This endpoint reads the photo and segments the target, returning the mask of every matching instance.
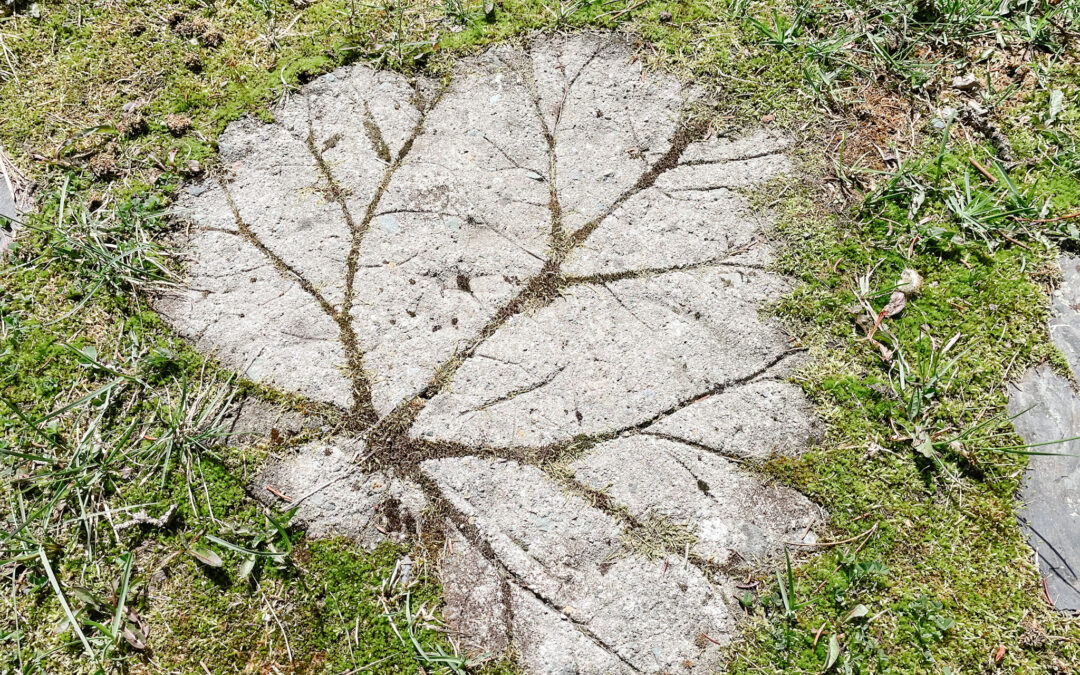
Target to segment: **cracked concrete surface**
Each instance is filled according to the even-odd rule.
[[[725,636],[730,632],[732,614],[716,587],[698,570],[674,556],[664,559],[649,559],[623,550],[617,519],[589,506],[583,499],[567,495],[539,469],[510,461],[465,457],[427,461],[422,466],[423,473],[434,481],[456,512],[473,524],[491,547],[502,571],[508,576],[512,607],[524,601],[550,609],[548,617],[535,616],[528,619],[554,627],[564,620],[598,650],[590,650],[590,660],[604,655],[605,672],[680,669],[682,660],[701,651],[695,644],[698,635]],[[521,655],[528,670],[537,672],[566,672],[577,665],[575,654],[550,652],[539,646],[535,662],[529,653]],[[702,669],[715,662],[716,646],[697,657]]]
[[[617,36],[586,35],[536,37],[526,49],[497,48],[461,61],[446,84],[351,66],[313,81],[279,110],[273,123],[237,122],[221,138],[223,172],[205,185],[190,187],[176,210],[187,226],[173,240],[186,264],[187,286],[157,298],[156,307],[182,335],[248,377],[341,409],[341,434],[282,453],[256,479],[261,495],[287,494],[313,536],[344,534],[366,546],[437,531],[446,541],[438,564],[447,602],[443,616],[472,655],[514,653],[525,671],[539,673],[712,672],[735,629],[734,575],[774,559],[788,541],[811,541],[824,516],[807,498],[758,474],[756,464],[777,454],[796,455],[817,433],[800,388],[783,381],[795,353],[781,329],[760,312],[789,286],[768,269],[767,214],[753,213],[739,191],[790,171],[787,140],[760,130],[732,138],[713,137],[686,115],[695,93],[670,76],[645,71],[629,46]],[[629,534],[660,521],[687,533],[687,542],[643,551]]]
[[[681,443],[642,434],[602,443],[572,467],[576,479],[590,488],[603,491],[640,520],[659,516],[671,522],[687,525],[696,537],[691,551],[713,563],[724,566],[740,562],[755,563],[775,553],[777,542],[807,543],[805,535],[819,516],[818,509],[803,496],[791,490],[769,485],[731,461],[710,452]]]

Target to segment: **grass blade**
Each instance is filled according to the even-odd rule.
[[[63,593],[58,580],[54,573],[50,564],[44,548],[39,548],[38,555],[46,573],[47,577],[68,620],[83,646],[88,656],[96,662],[97,658],[73,613]]]

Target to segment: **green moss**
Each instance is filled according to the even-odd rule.
[[[290,650],[293,664],[303,672],[343,672],[366,666],[387,673],[415,673],[418,666],[413,645],[409,642],[404,610],[407,603],[411,612],[422,612],[436,605],[439,589],[424,575],[405,592],[386,587],[391,572],[409,549],[387,543],[368,553],[340,539],[303,543],[294,552],[295,567],[256,576],[259,589],[235,580],[233,573],[213,574],[191,559],[176,565],[160,594],[171,596],[172,602],[156,606],[170,630],[154,641],[154,650],[174,666],[198,669],[200,660],[213,672],[231,672],[239,662],[250,666],[288,663]],[[419,642],[431,650],[437,645],[449,649],[441,633],[421,625],[415,633]],[[280,627],[269,613],[268,603],[273,604]]]
[[[795,619],[785,619],[776,590],[767,590],[750,603],[755,629],[734,651],[733,672],[818,672],[826,661],[829,637],[838,638],[841,672],[964,672],[980,670],[998,645],[1009,645],[1002,665],[1018,672],[1047,672],[1056,667],[1073,668],[1080,660],[1072,641],[1049,643],[1038,637],[1044,633],[1077,635],[1075,623],[1051,611],[1043,599],[1040,579],[1016,522],[1014,498],[1024,464],[1023,458],[995,452],[990,448],[1017,443],[1006,418],[1004,386],[1028,367],[1044,361],[1063,363],[1047,336],[1048,301],[1044,289],[1056,250],[1038,242],[1038,234],[1020,234],[1029,244],[1003,245],[975,236],[944,207],[949,190],[930,191],[920,213],[910,218],[908,195],[896,193],[880,204],[832,213],[817,200],[819,186],[790,181],[761,190],[758,204],[785,190],[789,193],[775,208],[783,244],[775,266],[801,282],[775,309],[812,357],[798,377],[825,423],[825,436],[819,445],[798,458],[772,461],[765,470],[824,505],[831,517],[830,540],[841,542],[808,559],[794,574],[798,607]],[[910,380],[920,379],[916,368],[955,336],[956,369],[917,421],[937,439],[932,456],[921,454],[909,434],[911,412],[897,389],[899,357],[907,360]],[[904,268],[919,270],[925,284],[900,315],[886,319],[876,338],[893,351],[888,361],[867,338],[866,312],[858,307],[859,279],[865,277],[874,311],[880,310]],[[916,179],[929,186],[955,183],[968,169],[967,153],[955,147],[939,162],[926,163]],[[850,571],[859,565],[885,567],[878,584],[850,587]],[[918,221],[931,213],[938,237],[923,236]],[[1034,171],[1018,187],[1036,191]],[[845,618],[862,604],[866,617]],[[967,438],[963,433],[986,422],[985,429]]]

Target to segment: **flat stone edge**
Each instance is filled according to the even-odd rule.
[[[22,175],[1,146],[0,148],[0,220],[7,220],[5,224],[0,225],[0,261],[4,258],[14,242],[20,228],[21,215],[29,212],[33,205],[32,196],[34,184]]]
[[[1080,454],[1080,441],[1041,448],[1060,455],[1030,456],[1026,472],[1017,495],[1019,502],[1018,517],[1021,529],[1034,552],[1048,598],[1057,610],[1080,613],[1080,538],[1073,533],[1080,532],[1080,517],[1071,506],[1080,496],[1080,457],[1066,456]],[[1046,443],[1076,436],[1080,430],[1080,393],[1077,388],[1077,375],[1080,371],[1080,270],[1080,257],[1065,255],[1057,260],[1062,273],[1062,283],[1051,295],[1052,312],[1047,324],[1052,342],[1064,355],[1072,373],[1068,377],[1058,374],[1048,363],[1031,368],[1007,388],[1008,408],[1015,430],[1026,443]]]

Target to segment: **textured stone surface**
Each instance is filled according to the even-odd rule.
[[[794,353],[783,330],[761,314],[761,305],[785,293],[788,283],[765,268],[771,254],[762,232],[769,214],[752,213],[741,191],[790,170],[786,140],[760,130],[731,138],[711,137],[684,117],[694,93],[672,77],[644,70],[628,45],[614,36],[538,37],[526,49],[500,48],[460,61],[447,84],[352,66],[322,77],[293,96],[271,124],[238,121],[222,136],[222,175],[186,189],[176,211],[185,224],[174,236],[189,284],[158,299],[155,306],[182,335],[250,378],[341,408],[343,435],[277,456],[252,487],[266,499],[277,499],[266,485],[299,503],[298,518],[314,536],[345,533],[366,545],[409,536],[425,523],[447,533],[438,569],[448,603],[443,615],[470,655],[514,653],[527,673],[714,672],[734,629],[737,610],[730,593],[735,568],[769,562],[788,541],[812,537],[817,508],[790,489],[768,483],[743,461],[797,453],[815,433],[800,389],[782,381]],[[693,551],[635,549],[628,534],[659,522],[681,526],[696,537]],[[569,447],[590,448],[565,472],[534,466],[538,458],[558,459]]]
[[[761,223],[758,216],[748,211],[744,200],[734,190],[754,186],[761,181],[789,170],[791,165],[782,152],[787,143],[764,132],[758,132],[729,142],[708,142],[691,145],[684,154],[680,165],[658,177],[655,185],[633,196],[603,220],[587,243],[571,255],[566,266],[567,273],[582,276],[703,263],[730,258],[760,264],[768,261],[766,247],[754,246],[754,238]]]
[[[443,586],[444,611],[443,618],[467,652],[474,659],[486,655],[503,653],[508,647],[508,599],[506,589],[495,566],[452,525],[446,525],[446,544],[439,561],[439,579]]]
[[[786,337],[759,317],[760,302],[777,297],[784,287],[780,279],[755,268],[724,268],[670,272],[655,276],[572,287],[547,308],[513,317],[462,366],[450,387],[428,404],[416,422],[415,432],[425,438],[507,446],[536,445],[569,440],[575,436],[632,427],[710,391],[762,373],[786,352]]]
[[[521,352],[515,340],[544,341],[535,324],[560,324],[563,339],[580,340],[580,331],[606,331],[608,336],[587,335],[597,346],[573,365],[548,355],[544,363],[526,363],[516,378],[496,372],[481,378],[468,363],[461,376],[458,399],[437,401],[420,426],[445,435],[439,415],[454,416],[535,383],[565,365],[566,379],[586,368],[594,379],[571,396],[629,395],[669,404],[695,384],[725,377],[725,369],[700,358],[703,348],[735,363],[765,338],[754,304],[783,289],[777,279],[759,270],[726,265],[761,263],[768,249],[754,239],[759,223],[733,189],[756,184],[788,168],[783,141],[760,132],[735,140],[713,139],[692,143],[665,172],[652,169],[673,144],[685,91],[674,79],[644,74],[619,40],[582,37],[546,42],[530,55],[499,49],[461,63],[447,91],[422,102],[435,85],[412,86],[401,76],[354,67],[320,78],[278,113],[275,125],[246,121],[232,125],[220,141],[228,178],[190,191],[177,210],[192,227],[177,239],[187,262],[191,288],[159,299],[158,306],[180,332],[248,376],[346,407],[352,391],[337,319],[347,318],[368,375],[376,410],[384,414],[426,385],[435,369],[466,344],[542,267],[554,240],[591,223],[597,229],[569,253],[561,274],[593,282],[571,284],[553,307],[508,323],[488,351]],[[642,329],[641,320],[674,333],[647,348],[668,351],[625,382],[632,391],[622,393],[598,364],[612,360]],[[546,400],[535,415],[508,405],[487,414],[507,417],[506,429],[542,414],[556,416],[540,435],[554,439],[576,429],[565,418],[582,412],[553,399],[548,388],[533,395]],[[656,371],[694,370],[693,358],[712,372],[682,376],[669,392],[642,384]],[[635,418],[601,410],[585,427]],[[595,274],[642,273],[642,278],[606,281]],[[670,343],[684,330],[696,334],[685,348]],[[657,271],[690,264],[705,268],[664,274]],[[650,172],[658,173],[653,186],[634,188]],[[352,276],[347,259],[354,241],[356,259]],[[355,301],[343,307],[349,287],[355,287]],[[461,428],[470,441],[485,431]],[[579,323],[584,314],[596,315],[591,324]]]
[[[818,433],[810,407],[799,387],[787,382],[771,378],[762,378],[736,389],[709,396],[658,421],[650,428],[654,433],[704,446],[724,456],[747,459],[763,459],[776,455],[794,455],[801,451]]]
[[[820,516],[819,510],[802,495],[790,489],[768,485],[733,462],[684,444],[642,434],[603,443],[572,467],[578,481],[592,488],[604,491],[636,517],[643,519],[659,517],[692,530],[697,537],[693,549],[701,557],[722,565],[744,562],[755,563],[780,551],[780,542],[805,542],[813,524]]]
[[[13,220],[17,218],[18,214],[16,207],[14,195],[13,191],[9,187],[7,181],[0,179],[0,219],[4,219]]]
[[[21,220],[21,215],[30,207],[29,186],[10,161],[2,149],[0,149],[0,258],[4,255],[14,241],[17,223]]]
[[[236,407],[223,421],[227,435],[223,440],[229,445],[244,445],[264,442],[279,443],[295,436],[305,429],[313,429],[326,426],[318,416],[305,414],[285,406],[268,402],[257,398],[248,398],[241,401]]]
[[[161,297],[155,305],[182,335],[190,339],[197,348],[212,352],[225,363],[252,379],[263,381],[319,400],[346,406],[351,402],[350,382],[342,371],[345,354],[334,320],[311,305],[311,298],[290,275],[282,274],[269,259],[237,233],[235,225],[228,229],[203,229],[186,243],[183,255],[190,281],[187,289]]]
[[[425,462],[423,472],[434,480],[456,510],[474,524],[512,580],[519,607],[535,601],[568,619],[577,641],[583,637],[615,659],[606,664],[654,672],[683,668],[681,661],[694,658],[702,669],[715,661],[717,646],[698,648],[702,632],[722,642],[728,639],[733,621],[730,610],[719,593],[696,568],[685,566],[681,560],[649,560],[625,551],[620,541],[621,530],[614,518],[565,493],[538,469],[506,461],[466,457]],[[526,669],[539,672],[562,672],[575,665],[583,667],[573,649],[553,651],[546,645],[532,649],[535,661],[523,653]],[[600,654],[590,649],[585,662],[589,664]]]
[[[284,495],[290,500],[282,505],[288,508],[298,506],[294,522],[305,525],[312,537],[347,536],[370,548],[387,539],[397,541],[416,536],[418,522],[427,500],[415,482],[382,472],[368,473],[361,471],[355,461],[366,455],[363,441],[339,439],[333,441],[310,443],[276,461],[272,461],[256,479],[253,486],[256,495],[268,502],[274,502]]]
[[[1028,534],[1028,542],[1035,549],[1052,601],[1060,609],[1080,610],[1080,456],[1038,456],[1029,457],[1028,471],[1020,493],[1024,504],[1020,512],[1021,522]],[[1029,370],[1009,391],[1009,409],[1017,432],[1029,443],[1050,442],[1080,436],[1080,398],[1077,394],[1075,378],[1080,371],[1080,310],[1080,258],[1064,256],[1059,261],[1063,276],[1062,284],[1052,297],[1054,313],[1049,323],[1050,334],[1055,344],[1065,355],[1073,374],[1073,380],[1057,375],[1048,365]],[[1065,455],[1080,455],[1080,442],[1074,441],[1035,449]]]
[[[1064,256],[1058,260],[1062,275],[1062,281],[1059,287],[1052,295],[1053,314],[1049,322],[1049,331],[1054,343],[1064,354],[1074,374],[1080,373],[1080,258],[1072,256]]]

